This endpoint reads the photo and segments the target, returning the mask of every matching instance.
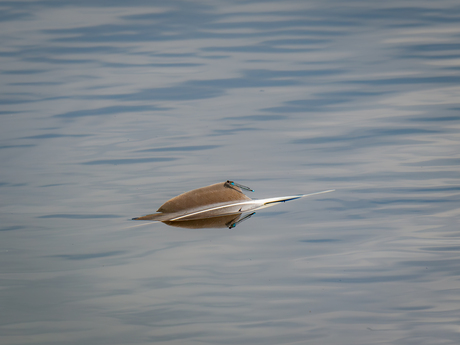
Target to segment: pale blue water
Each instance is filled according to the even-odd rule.
[[[16,344],[458,344],[460,340],[460,6],[458,1],[278,1],[192,1],[92,1],[1,1],[0,93],[0,344]],[[234,229],[179,229],[159,223],[136,223],[130,218],[154,212],[163,202],[184,191],[231,179],[257,190],[249,196],[259,198],[337,189],[334,193],[293,201],[260,211]]]

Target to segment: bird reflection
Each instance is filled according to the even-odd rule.
[[[156,213],[134,218],[132,220],[141,220],[160,221],[171,226],[186,228],[233,228],[243,221],[248,219],[254,214],[256,210],[272,206],[282,202],[298,199],[307,196],[325,193],[334,191],[330,190],[315,193],[253,200],[244,194],[242,190],[251,191],[255,191],[250,188],[232,181],[228,181],[196,189],[182,194],[171,199],[166,202],[158,209]]]

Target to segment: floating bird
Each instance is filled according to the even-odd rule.
[[[231,228],[240,222],[252,216],[253,211],[275,205],[278,203],[297,199],[308,196],[327,193],[335,190],[329,190],[307,194],[260,199],[253,200],[244,194],[241,190],[254,191],[252,189],[232,181],[226,181],[197,189],[184,193],[169,200],[162,205],[157,211],[157,213],[135,218],[132,220],[145,220],[160,221],[170,225],[188,227],[219,227],[218,224]],[[241,214],[251,212],[251,214],[241,218]],[[211,218],[214,220],[203,221]]]

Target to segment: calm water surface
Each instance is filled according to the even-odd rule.
[[[1,1],[0,106],[0,344],[6,344],[395,344],[460,344],[460,7],[458,1],[223,1],[100,1],[49,1]],[[160,223],[134,223],[130,218],[154,212],[164,201],[184,191],[231,179],[257,190],[249,196],[259,198],[336,189],[334,193],[298,200],[261,211],[234,229],[179,229]]]

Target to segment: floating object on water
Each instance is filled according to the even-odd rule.
[[[241,190],[255,191],[250,188],[231,181],[226,181],[197,189],[184,193],[169,200],[162,205],[157,211],[157,213],[135,218],[132,220],[143,220],[160,221],[172,226],[193,227],[221,227],[223,226],[231,228],[242,221],[249,218],[255,213],[253,211],[275,205],[281,202],[293,200],[309,196],[331,192],[335,190],[328,190],[314,193],[289,196],[260,199],[254,200],[245,195]],[[252,214],[241,217],[243,213],[247,213],[252,212]]]
[[[253,212],[245,215],[241,214],[243,213],[216,217],[184,221],[164,221],[162,222],[170,226],[176,227],[193,229],[210,228],[227,228],[231,229],[237,226],[237,225],[253,216],[257,212]]]

